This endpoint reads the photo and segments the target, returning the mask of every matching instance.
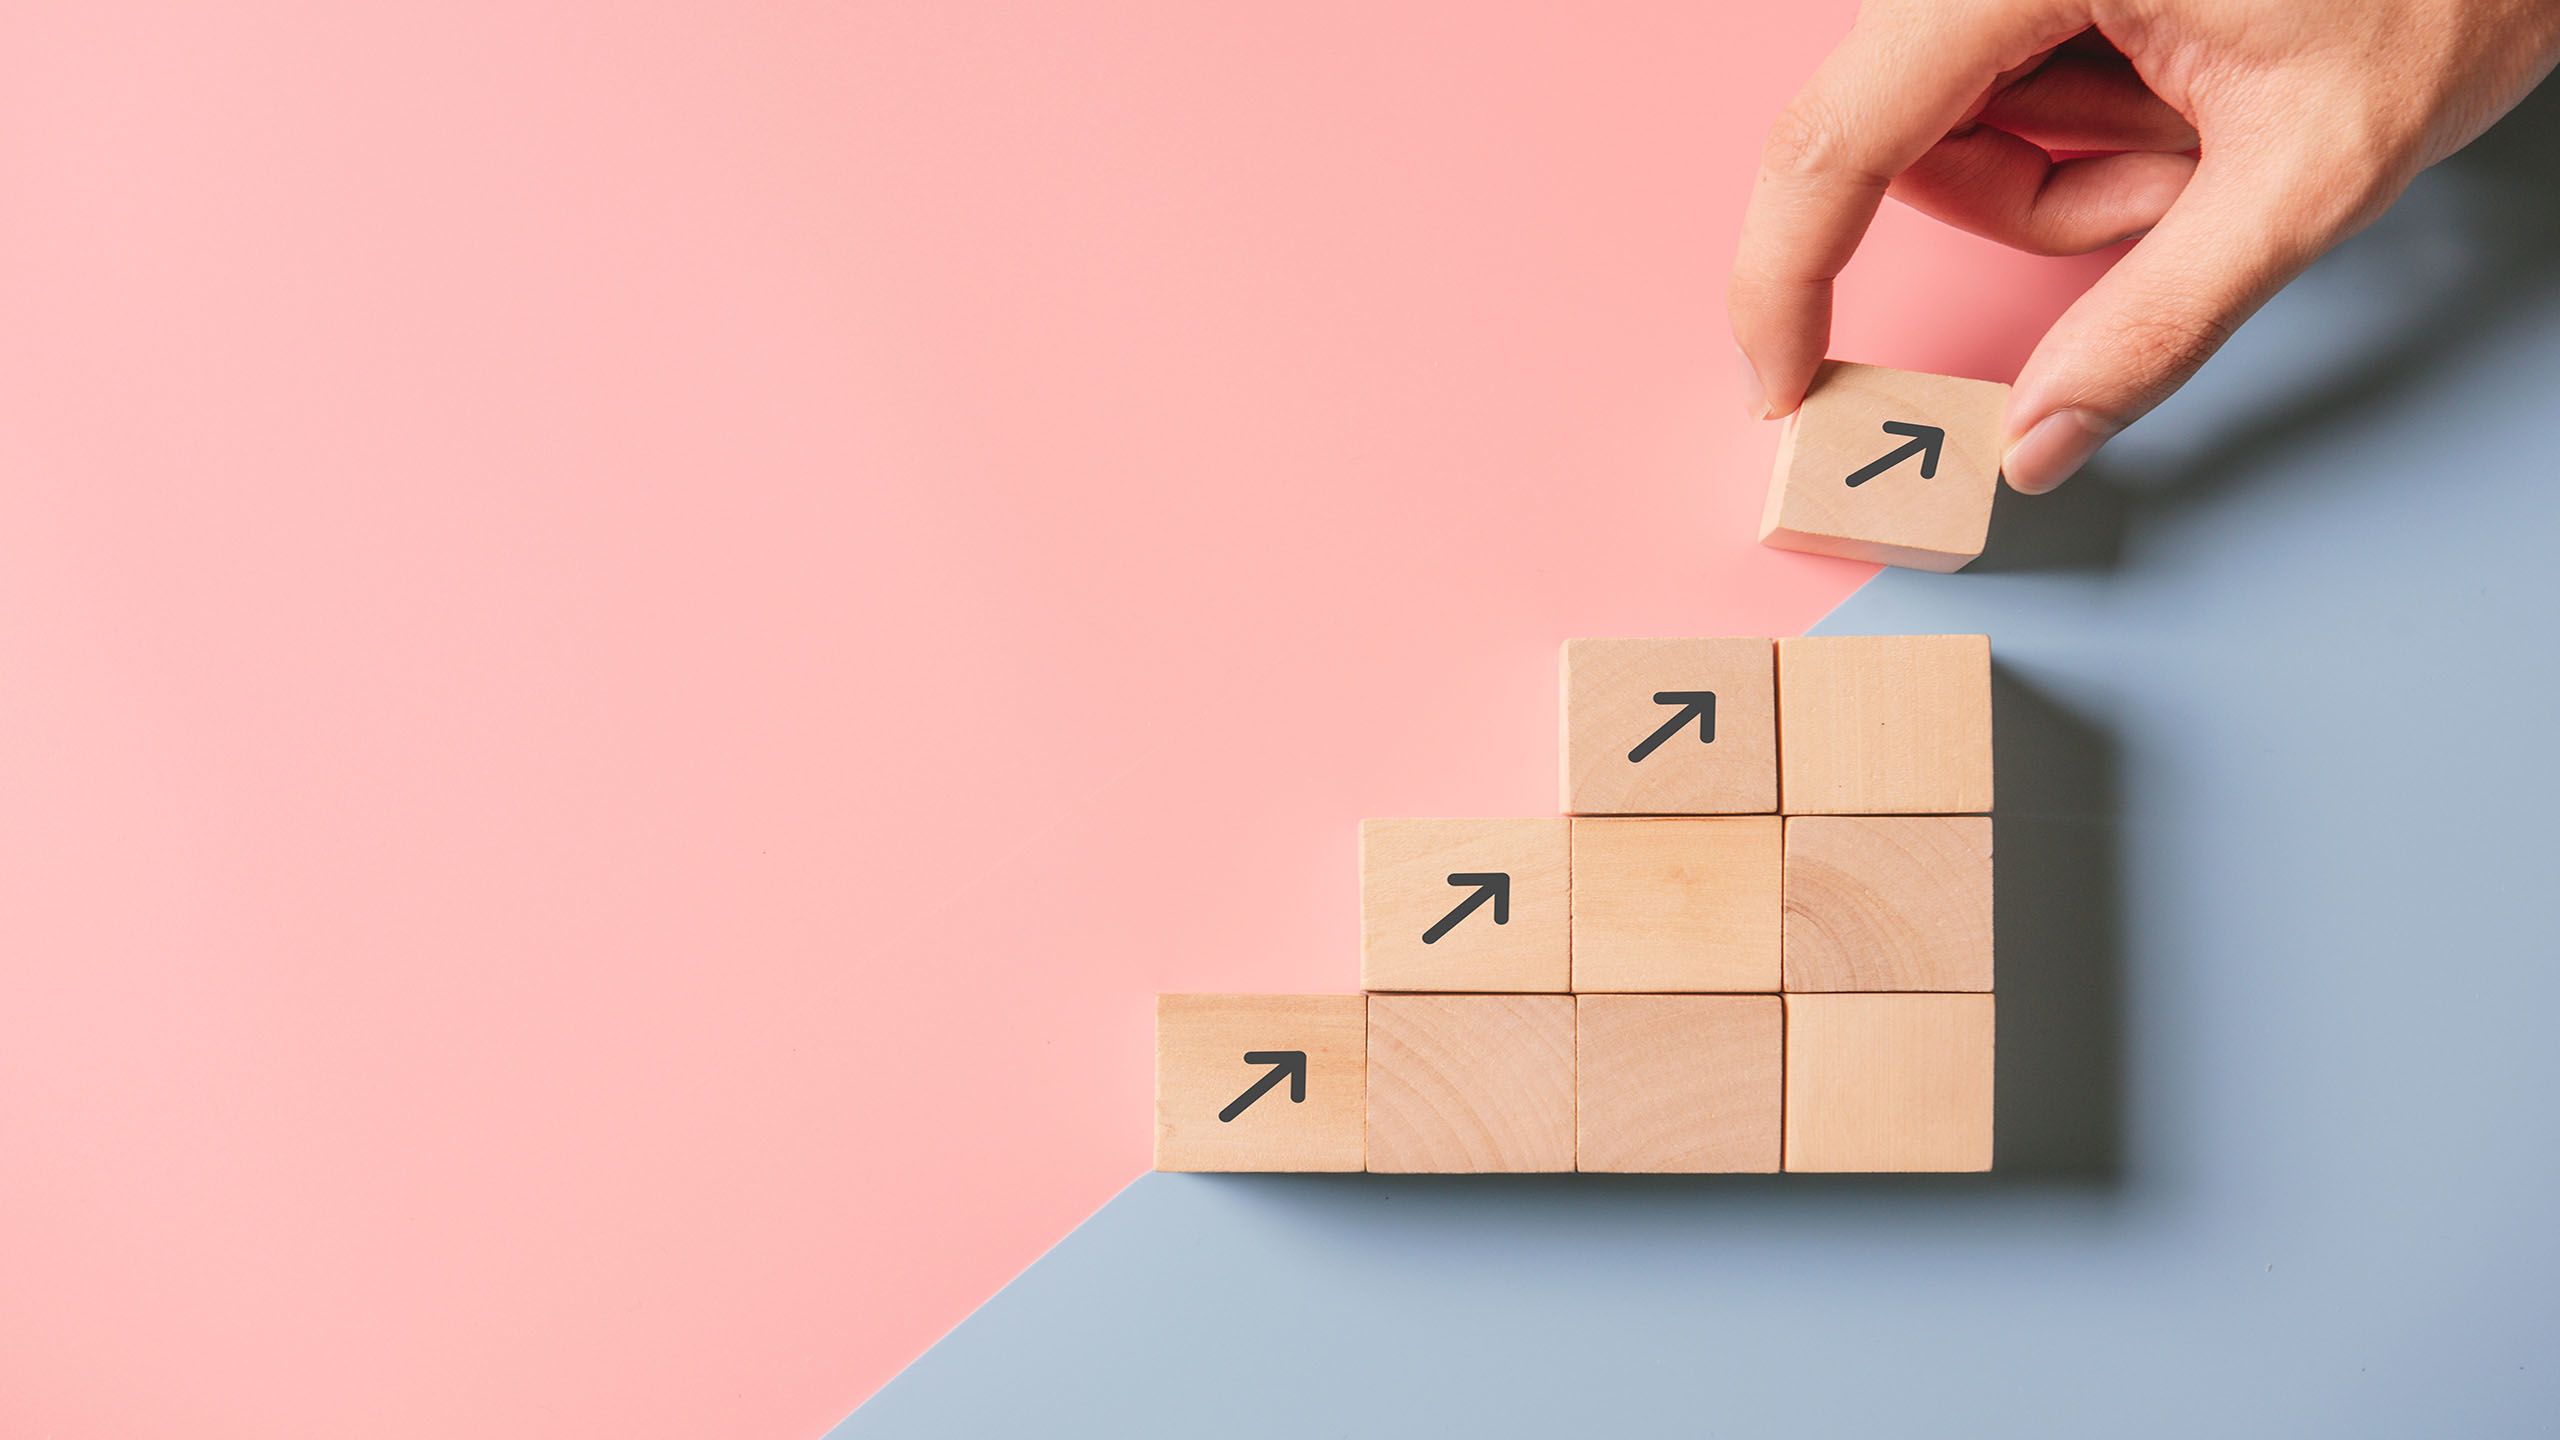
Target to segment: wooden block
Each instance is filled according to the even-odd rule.
[[[1791,994],[1786,996],[1785,1168],[1793,1172],[1983,1171],[1991,1167],[1993,1152],[1995,1000],[1990,994]]]
[[[1980,814],[1993,808],[1993,761],[1989,641],[1981,635],[1808,637],[1778,642],[1782,799],[1787,814]]]
[[[1775,996],[1584,995],[1577,998],[1577,1165],[1582,1172],[1703,1173],[1774,1172],[1780,1167],[1784,1030],[1781,1000]]]
[[[1774,992],[1781,983],[1782,823],[1777,816],[1707,818],[1576,818],[1572,823],[1572,988],[1584,992]]]
[[[1772,644],[1766,639],[1573,639],[1563,645],[1563,808],[1571,814],[1761,814],[1777,809],[1777,737]]]
[[[1787,991],[1976,992],[1993,989],[1993,822],[1983,816],[1795,816],[1785,822],[1783,983]]]
[[[1361,823],[1362,986],[1371,991],[1560,992],[1569,990],[1569,822],[1559,818],[1522,819],[1372,819]]]
[[[1801,406],[1785,423],[1761,526],[1760,541],[1780,548],[1932,571],[1956,571],[1979,555],[1985,543],[2000,470],[2007,385],[1826,360]]]
[[[1370,1171],[1403,1173],[1466,1173],[1568,1171],[1574,1168],[1574,998],[1566,995],[1378,995],[1370,999],[1367,1151]]]
[[[1170,1171],[1359,1171],[1364,1165],[1367,998],[1361,995],[1202,995],[1158,996],[1155,1168]]]

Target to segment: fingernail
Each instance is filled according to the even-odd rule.
[[[1766,388],[1748,355],[1737,345],[1734,353],[1745,402],[1746,412],[1753,420],[1766,420],[1772,416]]]
[[[2041,494],[2056,488],[2080,469],[2119,428],[2083,411],[2063,408],[2042,418],[2004,452],[2002,470],[2010,486],[2024,494]]]

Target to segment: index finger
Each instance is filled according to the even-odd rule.
[[[2069,38],[2062,35],[2006,35],[1975,18],[1965,34],[1917,18],[1864,16],[1784,110],[1771,130],[1744,221],[1728,292],[1729,323],[1758,387],[1763,419],[1794,410],[1827,350],[1834,282],[1854,254],[1892,180],[1966,119],[2005,69]]]

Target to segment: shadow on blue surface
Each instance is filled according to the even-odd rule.
[[[1884,574],[1823,624],[1838,633],[1989,632],[1999,657],[2000,1169],[1989,1177],[1143,1177],[843,1425],[843,1436],[1799,1435],[2530,1434],[2560,1411],[2560,1247],[2546,1213],[2560,1178],[2560,952],[2547,915],[2560,770],[2551,760],[2560,472],[2551,455],[2560,403],[2560,90],[2421,183],[2407,204],[2280,296],[2189,389],[2112,447],[2108,466],[2039,501],[2003,497],[1987,557],[1964,575]]]
[[[2560,283],[2560,85],[2549,84],[2439,172],[2462,183],[2448,196],[2430,197],[2433,224],[2387,223],[2356,242],[2359,266],[2374,283],[2424,301],[2398,309],[2380,329],[2304,361],[2298,382],[2279,389],[2210,440],[2187,451],[2175,470],[2122,465],[2115,450],[2065,489],[2041,498],[2000,490],[1990,545],[1969,573],[2112,569],[2131,529],[2173,508],[2197,503],[2267,472],[2270,463],[2394,401],[2501,332],[2543,322],[2542,305]]]
[[[2113,742],[2096,721],[2039,692],[2003,665],[1994,666],[1996,987],[1999,996],[1994,1183],[2108,1183],[2119,1172],[2123,1093],[2119,972],[2122,962],[2117,828],[2120,813]]]

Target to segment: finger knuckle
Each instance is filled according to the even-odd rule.
[[[1763,146],[1762,167],[1771,174],[1801,180],[1830,179],[1857,174],[1851,128],[1833,104],[1816,96],[1804,96],[1789,104],[1773,125]]]
[[[2401,147],[2349,139],[2342,148],[2333,139],[2289,153],[2271,167],[2275,176],[2269,185],[2276,197],[2271,209],[2307,260],[2345,236],[2364,228],[2394,204],[2413,172],[2393,159],[2380,163],[2341,161],[2344,156],[2398,157]]]

